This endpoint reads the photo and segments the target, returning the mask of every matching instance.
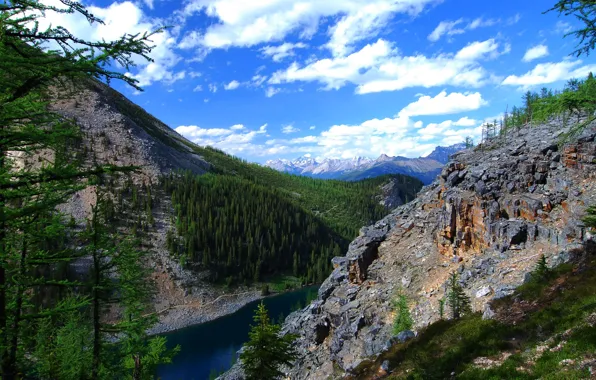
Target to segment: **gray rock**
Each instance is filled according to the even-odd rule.
[[[476,298],[479,298],[484,297],[488,295],[492,292],[492,290],[490,286],[485,286],[481,288],[476,292]]]
[[[484,320],[490,320],[495,318],[496,314],[491,308],[489,304],[485,304],[482,316],[483,321]]]

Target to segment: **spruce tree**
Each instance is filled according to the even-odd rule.
[[[400,293],[394,301],[394,305],[395,315],[393,323],[393,333],[396,334],[406,330],[411,330],[413,326],[413,320],[411,314],[409,310],[407,297],[403,294]]]
[[[253,318],[255,324],[251,326],[251,330],[249,334],[249,340],[244,346],[244,350],[241,352],[240,357],[244,371],[248,380],[274,380],[285,374],[281,371],[281,366],[290,366],[297,356],[293,346],[296,336],[292,334],[280,335],[281,326],[271,323],[266,309],[263,303],[260,303]]]
[[[539,259],[532,273],[532,279],[536,281],[546,281],[549,277],[552,271],[548,268],[546,258],[544,254],[542,254]]]
[[[466,295],[463,288],[459,282],[458,274],[454,271],[450,276],[448,283],[447,303],[450,309],[451,313],[452,319],[458,319],[462,316],[471,312],[471,302],[470,298]]]

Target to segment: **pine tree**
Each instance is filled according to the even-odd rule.
[[[407,297],[403,294],[399,294],[394,302],[393,306],[396,313],[393,323],[393,333],[396,334],[406,330],[411,330],[413,326],[413,320],[411,314],[409,310]]]
[[[454,271],[450,276],[448,282],[448,286],[447,303],[451,311],[452,319],[458,319],[462,316],[471,312],[471,302],[470,298],[466,295],[463,288],[459,282],[458,274]]]
[[[245,345],[240,357],[244,371],[248,380],[274,380],[284,375],[279,367],[291,365],[297,356],[293,346],[296,336],[292,334],[280,335],[280,326],[271,323],[265,307],[262,302],[256,310],[253,319],[256,324],[251,326],[251,330],[249,334],[249,340]]]

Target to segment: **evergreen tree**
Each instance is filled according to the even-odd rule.
[[[536,281],[544,281],[548,279],[550,277],[551,271],[548,267],[547,264],[546,258],[544,254],[542,254],[535,267],[532,273],[532,278]]]
[[[443,298],[439,300],[439,316],[441,320],[444,319],[445,305],[445,298]]]
[[[468,136],[466,136],[464,144],[465,144],[465,148],[468,149],[474,147],[474,143],[472,137]]]
[[[408,301],[406,295],[399,293],[395,301],[393,306],[396,314],[394,318],[393,325],[393,333],[396,334],[406,330],[411,330],[413,326],[413,320],[410,313],[408,305]]]
[[[471,302],[470,298],[466,295],[463,288],[459,282],[458,274],[454,271],[450,276],[448,283],[447,303],[450,309],[451,313],[452,319],[458,319],[462,316],[471,312]]]
[[[83,169],[78,165],[77,151],[73,149],[80,136],[73,122],[50,110],[48,101],[64,94],[69,95],[77,84],[91,78],[102,80],[120,79],[137,89],[136,80],[110,68],[113,62],[127,69],[133,64],[134,55],[139,55],[148,59],[150,34],[125,36],[114,42],[91,42],[77,37],[64,28],[56,25],[43,29],[39,29],[39,22],[46,12],[75,13],[83,16],[90,22],[103,23],[79,3],[63,0],[56,7],[40,1],[5,0],[0,5],[0,359],[0,375],[5,380],[13,380],[19,371],[19,361],[26,360],[23,350],[23,319],[34,320],[46,316],[56,323],[60,320],[59,315],[70,312],[81,306],[79,299],[63,297],[64,290],[74,285],[62,279],[55,270],[74,258],[72,253],[65,252],[64,245],[41,248],[60,223],[55,223],[54,207],[76,191],[86,186],[84,179],[89,179],[92,175],[122,170],[113,166],[99,166]],[[31,165],[31,161],[42,151],[51,151],[54,157],[40,165]],[[52,302],[44,310],[40,306],[41,291],[46,298],[51,293]],[[51,276],[43,275],[50,267],[54,270]]]
[[[280,326],[271,323],[265,307],[262,302],[256,310],[253,319],[256,324],[251,326],[251,330],[249,334],[249,341],[244,345],[244,349],[240,355],[243,368],[248,380],[272,380],[284,375],[279,367],[291,365],[296,358],[296,354],[293,346],[296,336],[292,334],[280,335]]]
[[[587,209],[587,215],[583,220],[587,227],[596,228],[596,206],[592,206]]]
[[[96,204],[92,209],[92,218],[88,228],[83,235],[86,251],[92,259],[89,285],[91,297],[92,358],[91,373],[92,380],[108,377],[143,379],[152,378],[156,365],[169,362],[176,351],[166,351],[164,337],[148,338],[145,331],[156,322],[155,316],[146,310],[152,290],[148,277],[149,271],[142,265],[146,260],[147,252],[135,248],[137,242],[110,231],[110,227],[106,222],[107,204],[105,196],[99,196]],[[104,319],[107,310],[114,305],[121,309],[122,318],[115,322],[107,323]],[[109,344],[107,338],[117,334],[121,338],[115,361],[108,360],[114,353],[114,348],[106,349]]]

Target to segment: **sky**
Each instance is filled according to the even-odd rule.
[[[561,88],[568,79],[585,77],[591,71],[596,72],[596,61],[593,56],[578,58],[569,56],[578,41],[563,35],[581,26],[572,18],[544,12],[554,5],[554,0],[223,0],[159,0],[121,1],[82,1],[93,14],[104,20],[105,25],[89,24],[81,17],[48,13],[44,22],[65,27],[76,35],[87,38],[112,40],[125,33],[133,34],[168,26],[165,31],[152,37],[155,47],[151,53],[152,63],[136,58],[138,65],[127,74],[138,80],[144,91],[140,92],[117,82],[111,85],[184,136],[198,144],[214,146],[255,163],[278,158],[292,159],[303,155],[321,158],[377,157],[381,155],[416,157],[427,155],[438,145],[461,143],[468,135],[479,141],[482,123],[499,117],[514,105],[520,105],[523,92],[543,87]]]

